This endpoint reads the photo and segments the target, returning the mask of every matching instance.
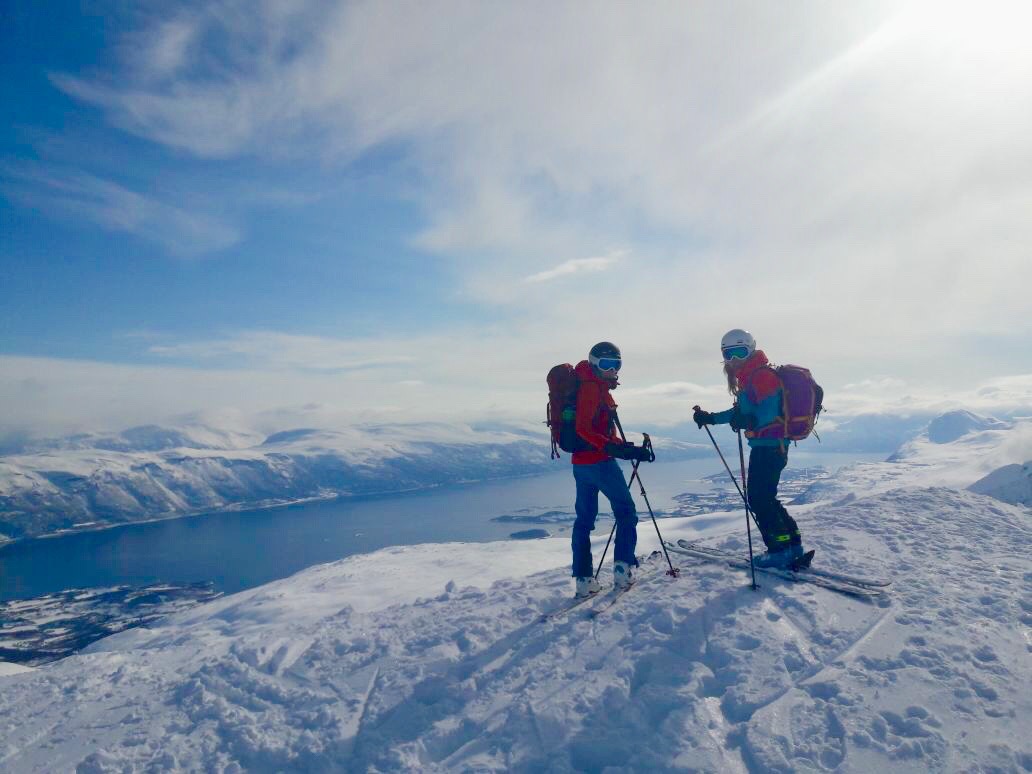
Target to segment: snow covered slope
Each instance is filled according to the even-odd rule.
[[[1027,451],[1032,423],[970,425],[961,435],[926,433],[885,463],[850,467],[810,489],[811,504],[792,507],[808,545],[818,550],[815,565],[894,579],[884,597],[862,600],[766,576],[753,592],[743,572],[677,555],[681,578],[666,577],[661,557],[647,560],[636,588],[595,618],[607,596],[544,623],[541,616],[570,600],[567,540],[397,547],[312,568],[290,578],[200,606],[154,625],[101,640],[81,654],[27,673],[0,675],[0,770],[449,771],[712,771],[717,772],[1032,771],[1032,511],[962,488]],[[745,552],[741,511],[662,520],[664,534]],[[640,524],[640,553],[658,547],[649,523]],[[1014,480],[1001,471],[987,488]],[[597,531],[596,558],[607,534]]]
[[[662,562],[648,561],[639,584],[611,609],[594,620],[583,610],[543,624],[539,616],[568,600],[567,541],[405,547],[347,559],[177,615],[152,630],[133,630],[102,641],[85,653],[25,674],[0,678],[0,768],[12,771],[51,770],[398,771],[774,771],[1027,771],[1032,767],[1030,666],[1032,539],[1029,511],[978,494],[943,488],[910,488],[797,511],[805,535],[823,564],[894,577],[894,586],[882,601],[863,602],[808,585],[766,579],[755,593],[738,570],[678,557],[682,578],[665,577]],[[709,543],[744,550],[739,512],[662,522],[668,538],[704,536]],[[640,547],[647,551],[655,536],[642,524]]]
[[[115,435],[83,435],[40,443],[17,454],[0,456],[0,544],[6,539],[37,536],[63,530],[236,508],[243,509],[326,497],[406,491],[448,484],[542,472],[550,461],[548,439],[545,431],[477,430],[461,425],[412,424],[356,427],[344,430],[292,429],[265,437],[196,425],[181,428],[139,427]],[[705,447],[676,441],[659,442],[665,459],[705,452]]]
[[[1007,423],[965,412],[951,412],[934,419],[917,437],[900,447],[885,463],[859,463],[840,470],[835,477],[817,482],[793,502],[811,503],[887,491],[898,486],[946,486],[965,489],[1001,466],[1020,462],[1032,456],[1032,419],[1019,418]]]
[[[1032,459],[1022,464],[1013,464],[1004,466],[992,472],[969,487],[971,491],[991,496],[1003,501],[1032,507]]]

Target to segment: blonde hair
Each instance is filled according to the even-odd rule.
[[[736,373],[731,365],[733,361],[725,361],[723,368],[727,381],[727,387],[728,391],[732,397],[737,398],[740,390]]]

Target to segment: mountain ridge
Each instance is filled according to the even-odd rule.
[[[37,443],[25,453],[0,456],[0,542],[76,530],[228,510],[245,510],[333,497],[385,495],[459,483],[544,473],[551,463],[548,437],[542,432],[536,436],[520,428],[479,430],[463,425],[423,423],[358,426],[342,429],[296,428],[268,434],[248,434],[195,425],[173,428],[149,425],[113,434],[81,435]],[[666,460],[709,453],[703,445],[664,440],[661,451]]]

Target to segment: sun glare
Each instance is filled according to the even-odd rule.
[[[901,20],[907,25],[909,32],[933,45],[949,44],[957,57],[1013,58],[1017,61],[1032,61],[1032,49],[1028,42],[1029,31],[1032,27],[1032,3],[1025,0],[998,0],[994,2],[966,2],[962,0],[933,0],[926,2],[918,2],[908,7]]]

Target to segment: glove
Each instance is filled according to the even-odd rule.
[[[615,458],[633,461],[644,462],[651,462],[653,458],[652,452],[647,448],[643,446],[639,447],[630,442],[622,443],[608,443],[605,448],[606,453]]]
[[[654,461],[654,454],[651,449],[645,447],[645,446],[638,447],[631,445],[632,456],[628,458],[640,462],[650,462]]]
[[[743,429],[747,429],[747,422],[745,416],[740,411],[736,404],[732,412],[729,423],[732,430],[736,433]]]
[[[608,455],[618,459],[631,460],[635,459],[635,447],[633,443],[627,442],[620,443],[616,442],[606,443],[604,450]]]
[[[710,412],[704,411],[700,408],[696,408],[693,415],[693,419],[700,429],[705,425],[709,425],[714,424],[714,415]]]

